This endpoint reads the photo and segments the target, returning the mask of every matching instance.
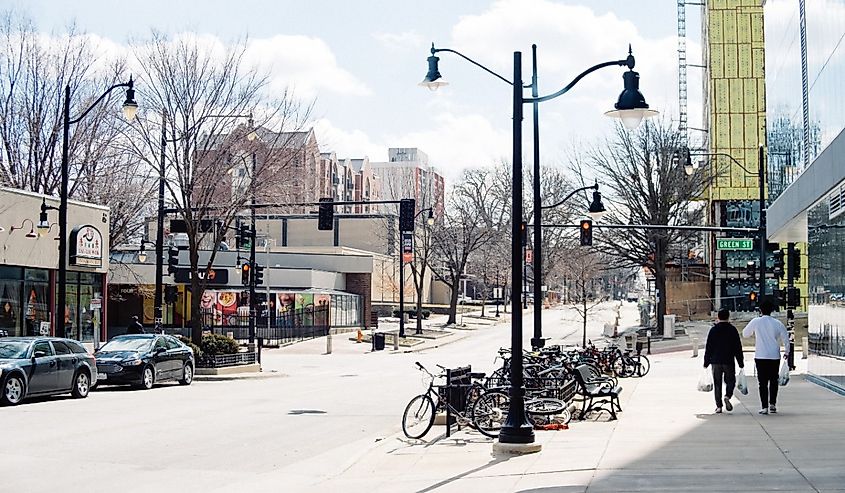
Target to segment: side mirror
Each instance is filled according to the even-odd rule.
[[[33,356],[35,358],[47,357],[47,353],[43,351],[35,351],[35,352]]]

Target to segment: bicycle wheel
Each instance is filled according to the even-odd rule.
[[[472,424],[473,417],[472,413],[474,408],[475,402],[484,394],[485,390],[483,386],[479,384],[473,384],[468,388],[466,398],[464,409],[464,414],[470,422]]]
[[[649,372],[650,368],[650,362],[648,358],[644,355],[639,354],[632,357],[636,363],[635,374],[640,377],[645,376]]]
[[[493,438],[498,436],[499,431],[506,421],[509,404],[509,397],[507,393],[502,391],[491,391],[485,393],[476,401],[472,411],[474,425],[476,429],[486,436]]]
[[[404,434],[409,438],[418,439],[424,436],[430,429],[434,423],[435,415],[435,406],[431,397],[426,394],[422,394],[413,398],[406,407],[403,416],[402,426]]]
[[[539,398],[535,399],[531,399],[526,402],[526,413],[534,415],[541,415],[546,416],[560,414],[566,410],[566,405],[562,400],[551,398]]]

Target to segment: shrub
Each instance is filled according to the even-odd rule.
[[[180,341],[191,348],[194,354],[195,360],[198,361],[203,358],[203,353],[199,346],[191,342],[190,338],[183,336],[179,336]]]
[[[239,352],[239,346],[236,340],[228,336],[217,334],[207,334],[202,337],[201,350],[204,356],[211,356],[229,354],[235,354]]]

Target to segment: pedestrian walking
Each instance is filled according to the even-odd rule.
[[[760,316],[750,321],[743,331],[743,337],[755,336],[755,361],[758,377],[761,408],[758,414],[764,415],[777,412],[776,402],[777,401],[780,354],[780,343],[784,348],[784,358],[788,357],[789,336],[785,326],[780,321],[770,316],[775,306],[771,298],[767,297],[760,302]]]
[[[716,404],[716,413],[722,413],[723,403],[725,408],[729,412],[734,409],[731,401],[736,383],[736,372],[734,359],[740,368],[744,368],[744,360],[741,342],[737,328],[729,322],[730,313],[728,309],[721,309],[717,316],[717,322],[710,330],[707,337],[704,358],[704,367],[712,366],[713,386]],[[725,386],[724,401],[722,391],[722,383],[724,379]]]
[[[127,334],[144,334],[144,327],[140,322],[138,316],[132,316],[132,320],[129,324],[127,328]]]

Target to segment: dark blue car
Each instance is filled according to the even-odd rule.
[[[0,404],[17,405],[27,397],[70,393],[77,398],[87,397],[92,383],[92,377],[96,378],[96,360],[77,341],[51,337],[2,337],[0,343]]]

